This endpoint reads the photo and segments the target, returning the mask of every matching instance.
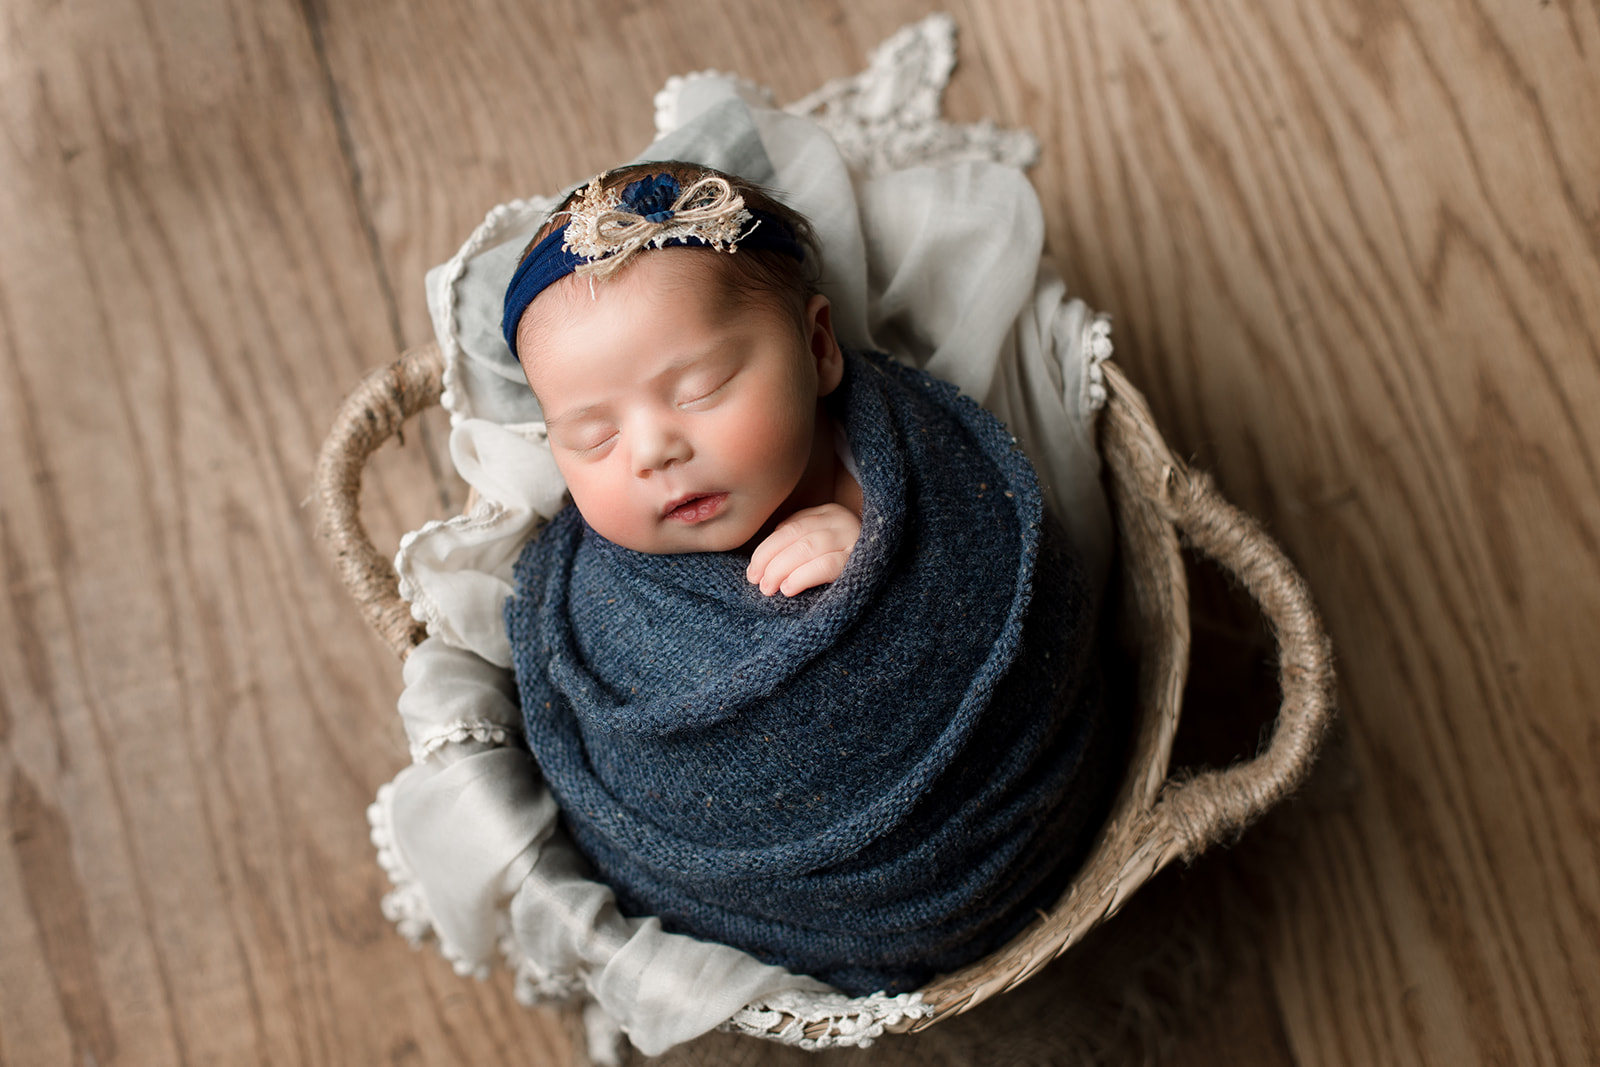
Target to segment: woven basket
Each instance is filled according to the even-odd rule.
[[[1333,671],[1330,645],[1302,578],[1256,522],[1223,500],[1207,479],[1173,456],[1158,432],[1143,397],[1112,363],[1103,364],[1108,399],[1099,421],[1099,443],[1118,532],[1121,609],[1134,637],[1136,670],[1132,688],[1136,726],[1128,769],[1113,808],[1086,862],[1054,909],[997,952],[930,983],[920,991],[932,1014],[900,1023],[899,1030],[920,1030],[1020,984],[1116,912],[1134,891],[1175,859],[1191,860],[1214,843],[1230,840],[1295,788],[1307,774],[1332,713]],[[1256,600],[1277,638],[1282,706],[1269,743],[1254,759],[1223,770],[1168,778],[1168,767],[1187,671],[1190,640],[1187,584],[1178,535],[1240,583]],[[426,634],[400,597],[391,561],[373,547],[358,515],[360,482],[366,459],[412,415],[438,402],[444,360],[436,345],[428,343],[368,376],[345,402],[319,456],[315,490],[321,506],[319,531],[368,621],[402,659]]]

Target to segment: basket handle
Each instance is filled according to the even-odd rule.
[[[1129,469],[1140,492],[1160,516],[1177,528],[1193,546],[1241,583],[1259,605],[1277,640],[1282,704],[1269,744],[1253,758],[1220,771],[1206,771],[1186,778],[1168,777],[1152,814],[1157,839],[1167,842],[1157,867],[1179,856],[1189,861],[1210,845],[1233,837],[1297,787],[1309,772],[1320,740],[1332,719],[1334,683],[1332,649],[1303,578],[1258,522],[1223,499],[1206,475],[1192,471],[1166,447],[1145,401],[1113,363],[1102,364],[1111,401],[1103,415],[1118,424],[1113,430],[1128,444]]]
[[[375,549],[360,517],[360,490],[363,470],[370,455],[390,437],[396,434],[406,419],[436,403],[441,395],[444,359],[437,343],[431,342],[408,350],[394,363],[369,373],[343,402],[320,451],[314,474],[313,494],[319,505],[318,533],[332,556],[343,582],[370,624],[403,661],[426,634],[424,625],[413,618],[405,601],[399,595],[398,578],[391,559]]]

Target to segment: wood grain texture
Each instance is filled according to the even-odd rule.
[[[498,201],[552,190],[637,152],[651,136],[651,95],[669,75],[716,66],[760,79],[785,100],[860,68],[871,45],[931,8],[927,2],[556,0],[550,2],[15,0],[0,17],[0,824],[0,1063],[567,1063],[573,1052],[555,1017],[518,1008],[505,981],[462,980],[431,953],[412,954],[384,920],[363,807],[407,757],[393,712],[399,670],[342,597],[301,510],[314,451],[341,395],[368,368],[430,335],[420,282]],[[1580,1064],[1600,1061],[1600,659],[1600,134],[1600,9],[1581,1],[968,0],[950,5],[963,36],[948,113],[1034,128],[1049,239],[1072,290],[1116,316],[1118,355],[1178,447],[1269,526],[1307,573],[1341,654],[1343,734],[1305,799],[1230,850],[1154,887],[1123,933],[1143,947],[1198,938],[1208,1003],[1163,1018],[1174,1040],[1139,1047],[1177,1064]],[[1065,960],[1018,997],[934,1041],[826,1060],[1050,1063],[1049,1027],[1071,1021],[1056,994],[1093,998],[1093,966]],[[1196,681],[1191,757],[1215,762],[1251,748],[1260,701],[1249,626],[1212,596]],[[436,418],[377,464],[365,497],[380,542],[459,504]],[[1169,884],[1196,909],[1165,938]],[[752,1045],[741,1062],[781,1061]]]
[[[6,710],[0,736],[0,794],[9,845],[0,851],[0,909],[6,933],[0,973],[0,1057],[8,1063],[363,1063],[391,1057],[441,1063],[469,1043],[552,1048],[548,1022],[515,1008],[503,989],[462,997],[447,965],[411,953],[376,910],[384,879],[373,866],[363,811],[374,790],[406,758],[392,715],[398,679],[390,656],[358,630],[314,543],[302,508],[313,451],[343,389],[396,340],[306,20],[296,6],[152,4],[9,5],[0,86],[0,450],[0,529],[6,596],[0,603],[0,671]],[[391,530],[438,505],[427,464],[412,454],[373,480],[368,504]]]
[[[1040,90],[1039,99],[1068,100],[1039,180],[1055,165],[1077,169],[1051,229],[1059,249],[1095,249],[1068,268],[1069,279],[1120,314],[1122,348],[1175,440],[1219,473],[1225,490],[1271,523],[1321,595],[1344,666],[1344,705],[1361,787],[1349,809],[1305,834],[1271,878],[1282,933],[1267,949],[1297,1059],[1309,1063],[1588,1062],[1599,1050],[1588,1006],[1600,985],[1593,690],[1597,526],[1595,402],[1600,401],[1600,281],[1595,255],[1600,142],[1584,123],[1596,101],[1594,8],[1496,11],[1482,5],[1376,5],[1335,18],[1317,5],[1256,10],[1243,4],[1134,5],[1028,41],[1078,51],[1105,77],[1098,93]]]

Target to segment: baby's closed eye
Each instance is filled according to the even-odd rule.
[[[720,399],[732,382],[735,375],[728,373],[709,376],[700,376],[680,386],[676,402],[677,406],[691,410],[710,406]]]
[[[617,429],[613,426],[597,423],[560,430],[550,435],[551,444],[576,456],[587,456],[597,454],[617,438]]]

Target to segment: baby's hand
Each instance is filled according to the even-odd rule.
[[[747,570],[747,580],[757,583],[765,596],[780,591],[786,596],[793,596],[806,589],[830,583],[839,577],[860,534],[860,518],[836,502],[798,511],[782,522],[756,547]]]

